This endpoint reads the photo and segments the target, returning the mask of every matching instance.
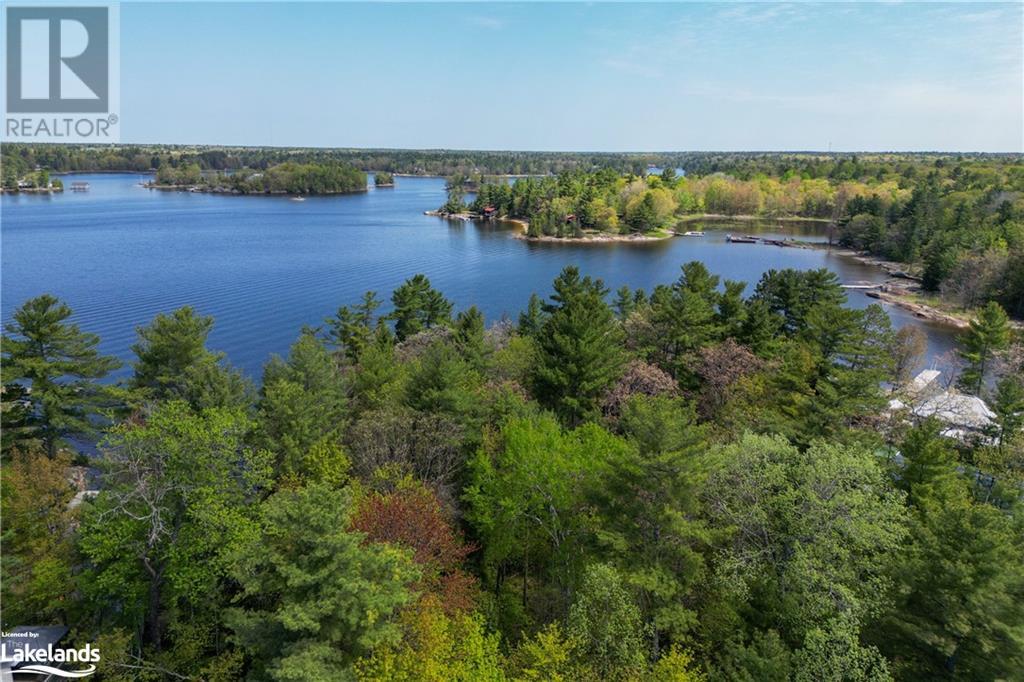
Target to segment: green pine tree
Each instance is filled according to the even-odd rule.
[[[548,306],[549,315],[538,338],[539,356],[534,378],[538,398],[570,425],[575,425],[598,413],[598,403],[605,391],[620,375],[624,362],[624,355],[621,347],[622,333],[611,309],[604,300],[607,291],[601,280],[593,280],[589,277],[581,278],[577,268],[568,265],[555,280],[552,301]]]
[[[111,393],[97,382],[122,365],[113,357],[101,355],[98,350],[99,339],[96,335],[81,331],[77,325],[68,321],[73,311],[52,295],[43,295],[26,302],[14,312],[12,321],[5,325],[3,339],[4,382],[8,383],[21,382],[31,391],[26,395],[32,406],[24,419],[22,435],[39,439],[50,456],[54,456],[62,439],[73,436],[93,434],[96,428],[93,418],[104,405],[109,405]]]
[[[399,642],[400,633],[394,621],[395,612],[412,601],[411,585],[420,575],[408,552],[383,543],[365,543],[363,534],[350,531],[351,494],[319,484],[280,492],[262,503],[258,531],[240,545],[230,565],[242,589],[238,607],[228,612],[228,622],[240,644],[251,656],[254,674],[277,681],[334,680],[351,679],[354,662],[380,646]]]
[[[361,302],[351,307],[345,306],[340,307],[334,317],[326,320],[328,327],[328,338],[331,344],[351,363],[355,363],[363,350],[372,340],[374,335],[374,315],[381,304],[374,291],[366,291]]]
[[[394,309],[390,316],[395,322],[395,331],[398,341],[402,341],[419,332],[432,327],[449,323],[453,305],[441,293],[432,288],[429,279],[424,275],[418,274],[405,282],[392,293]]]
[[[133,364],[134,374],[130,383],[133,388],[140,389],[147,397],[157,400],[179,397],[184,388],[185,376],[190,368],[210,359],[212,353],[206,349],[207,338],[214,324],[213,316],[199,316],[191,306],[184,306],[169,314],[158,314],[150,325],[137,328],[138,341],[130,348],[138,359]]]
[[[977,318],[971,321],[969,329],[961,336],[959,354],[967,364],[962,372],[958,382],[961,389],[976,395],[980,394],[985,385],[985,381],[992,368],[993,361],[999,351],[1005,350],[1009,345],[1011,338],[1011,330],[1008,317],[1000,305],[994,301],[988,303]]]

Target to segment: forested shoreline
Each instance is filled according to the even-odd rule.
[[[973,312],[994,300],[1015,318],[1024,319],[1024,159],[1018,154],[873,153],[863,154],[698,152],[688,153],[588,153],[409,150],[298,149],[154,145],[94,146],[3,144],[3,187],[37,186],[42,175],[86,169],[155,171],[154,187],[238,194],[311,194],[365,191],[367,171],[380,171],[382,180],[398,173],[448,175],[450,193],[439,213],[515,219],[528,223],[527,238],[662,238],[687,229],[686,222],[706,215],[776,219],[796,218],[828,221],[830,237],[842,246],[899,264],[921,287],[916,304],[934,296],[945,308]],[[476,194],[469,205],[463,200],[468,191]],[[525,174],[510,184],[507,175]]]
[[[421,274],[409,279],[384,302],[372,291],[315,327],[303,329],[287,355],[268,360],[259,388],[206,343],[215,321],[186,306],[137,329],[130,378],[115,385],[104,380],[121,362],[98,353],[98,338],[70,322],[71,309],[50,295],[24,302],[6,327],[3,342],[3,626],[68,623],[73,643],[91,642],[102,651],[97,680],[313,680],[825,680],[1013,679],[1024,666],[1024,526],[1020,503],[1024,466],[1024,343],[997,302],[989,302],[962,339],[958,362],[946,369],[947,394],[987,400],[995,416],[983,429],[952,436],[949,425],[915,414],[923,339],[915,328],[893,329],[882,308],[849,309],[835,275],[827,271],[769,271],[751,292],[691,261],[675,281],[649,291],[607,288],[571,266],[561,272],[548,299],[532,296],[518,319],[487,325],[475,306],[460,311]],[[100,438],[98,457],[75,456],[70,438]]]
[[[220,172],[204,173],[198,164],[194,163],[183,167],[162,166],[156,173],[152,182],[146,185],[154,189],[183,189],[202,192],[236,194],[305,194],[316,195],[361,192],[367,190],[367,175],[363,172],[337,162],[300,164],[291,161],[269,166],[262,170],[243,168],[228,173]]]
[[[709,215],[775,219],[798,218],[828,221],[831,236],[841,245],[907,266],[924,290],[968,311],[996,300],[1015,317],[1024,317],[1024,166],[1020,161],[952,163],[940,159],[926,166],[844,161],[830,177],[813,177],[790,168],[776,175],[766,175],[756,164],[734,174],[678,175],[671,169],[648,175],[620,174],[608,168],[593,172],[571,171],[547,177],[487,181],[474,186],[475,196],[468,205],[464,202],[466,176],[451,178],[448,201],[439,209],[442,214],[470,213],[480,217],[503,217],[527,221],[529,238],[579,238],[611,234],[656,236],[686,230],[688,220]]]

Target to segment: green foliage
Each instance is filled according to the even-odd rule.
[[[804,330],[811,310],[820,306],[825,309],[835,309],[845,304],[847,298],[840,287],[838,278],[834,273],[826,269],[803,271],[789,269],[781,271],[770,270],[763,275],[756,287],[754,301],[764,301],[769,311],[782,316],[787,331],[795,334]]]
[[[83,517],[78,547],[91,563],[82,584],[89,599],[111,619],[127,627],[143,621],[143,640],[157,650],[167,644],[168,615],[177,614],[170,624],[181,626],[193,620],[217,618],[226,598],[218,588],[230,565],[229,553],[251,533],[251,508],[245,504],[269,484],[269,456],[246,446],[243,439],[250,425],[246,416],[217,407],[197,414],[186,403],[170,401],[147,413],[144,424],[125,423],[112,428],[102,446],[106,486]]]
[[[649,359],[669,368],[670,373],[684,385],[693,385],[693,377],[689,368],[694,362],[697,350],[721,338],[722,326],[716,310],[722,300],[718,290],[719,278],[710,274],[704,265],[696,260],[683,264],[681,277],[670,287],[657,287],[652,294],[650,302],[650,321],[653,327],[652,338],[646,349]]]
[[[243,590],[226,617],[238,643],[250,658],[252,669],[259,676],[275,680],[339,680],[353,676],[353,664],[379,647],[397,644],[401,635],[393,615],[413,598],[408,586],[419,577],[406,552],[381,544],[363,545],[361,534],[347,530],[352,505],[349,492],[315,484],[300,489],[277,492],[260,506],[259,531],[237,548],[232,558],[233,574]]]
[[[158,314],[149,326],[137,328],[138,340],[131,348],[137,359],[133,365],[134,374],[129,384],[146,400],[164,400],[183,399],[197,409],[208,407],[242,407],[251,404],[253,390],[248,380],[230,368],[222,365],[223,354],[211,352],[206,347],[207,338],[213,326],[213,316],[200,316],[189,305],[176,310],[170,315]]]
[[[92,418],[111,398],[110,392],[96,382],[121,365],[115,358],[101,355],[98,350],[99,338],[95,335],[81,331],[77,325],[67,321],[73,311],[51,295],[42,295],[26,302],[13,313],[12,320],[4,326],[3,347],[4,384],[19,381],[30,383],[31,392],[24,397],[32,405],[18,435],[23,438],[39,438],[50,456],[54,456],[60,443],[68,436],[87,435],[95,432],[95,424]]]
[[[823,627],[816,627],[807,633],[803,647],[796,653],[792,678],[795,682],[886,682],[892,680],[886,660],[874,647],[861,645],[858,639],[858,627],[855,621],[847,616],[830,621]]]
[[[740,682],[787,682],[791,679],[792,667],[792,651],[782,641],[776,630],[756,630],[748,643],[739,642],[740,637],[732,636],[718,656],[716,671],[722,679],[736,680]]]
[[[696,425],[692,408],[678,399],[636,397],[627,402],[618,425],[633,446],[610,460],[605,480],[598,493],[601,524],[600,538],[608,555],[615,557],[625,582],[637,593],[651,644],[652,659],[658,656],[662,638],[680,642],[695,625],[696,613],[689,606],[694,588],[702,581],[705,561],[701,550],[710,544],[711,535],[700,518],[699,492],[706,474],[704,430]]]
[[[1005,448],[1014,446],[1024,438],[1024,378],[1008,372],[997,383],[992,408],[996,415],[996,431],[995,436],[998,440],[1000,447]]]
[[[475,305],[467,310],[458,314],[453,326],[455,334],[455,345],[460,355],[467,360],[472,367],[480,371],[485,368],[490,350],[485,342],[485,332],[483,315]]]
[[[1011,333],[1008,317],[1003,309],[995,302],[990,302],[981,312],[978,318],[971,321],[969,329],[961,336],[959,354],[966,363],[959,379],[960,388],[976,395],[980,394],[997,353],[1009,347]]]
[[[431,600],[426,601],[405,611],[399,620],[403,631],[402,643],[394,647],[378,647],[370,658],[358,661],[355,668],[357,680],[388,682],[402,680],[432,682],[499,682],[506,679],[497,635],[486,633],[481,617],[473,615],[446,616],[441,608]]]
[[[290,160],[282,163],[265,166],[258,170],[251,168],[238,168],[229,174],[215,173],[205,173],[197,163],[174,166],[162,166],[157,170],[155,185],[186,187],[197,187],[206,191],[227,192],[238,194],[333,194],[365,191],[367,187],[367,177],[365,173],[345,164],[332,161],[309,163],[299,163]]]
[[[69,609],[76,585],[70,578],[74,555],[71,533],[75,516],[67,507],[74,493],[64,475],[70,459],[61,452],[51,458],[41,450],[15,450],[3,462],[3,476],[0,480],[0,512],[4,521],[4,528],[0,540],[4,549],[0,559],[2,598],[4,606],[0,626],[7,630],[27,622],[50,622],[62,620]]]
[[[723,547],[714,567],[726,602],[757,626],[776,629],[791,646],[799,645],[810,630],[844,614],[862,622],[879,614],[891,589],[890,570],[892,558],[908,534],[901,495],[887,486],[885,477],[871,453],[857,447],[817,442],[805,454],[780,438],[749,435],[721,450],[721,465],[712,473],[704,492],[711,525],[730,534],[732,541]]]
[[[639,610],[624,586],[621,578],[612,567],[596,563],[585,570],[578,594],[570,609],[566,626],[568,636],[577,641],[579,653],[592,665],[599,680],[633,679],[645,667],[643,628]]]
[[[259,407],[259,437],[264,447],[276,455],[278,474],[285,480],[336,480],[344,475],[348,461],[341,447],[341,439],[347,413],[345,389],[335,361],[320,339],[309,333],[304,333],[292,346],[287,361],[275,356],[265,367],[263,395]]]
[[[622,334],[611,310],[604,299],[607,293],[602,281],[580,276],[577,268],[568,265],[554,282],[553,303],[547,306],[547,316],[538,339],[539,356],[534,379],[537,397],[547,406],[553,409],[567,424],[574,425],[597,414],[599,399],[621,372],[624,362],[621,346]]]
[[[334,318],[328,318],[328,340],[349,362],[356,363],[366,347],[374,341],[374,316],[381,303],[376,296],[376,292],[368,291],[364,294],[361,302],[351,307],[343,306],[339,308]]]
[[[408,372],[404,366],[396,362],[394,348],[389,336],[378,333],[375,342],[366,347],[359,356],[359,361],[351,377],[351,390],[355,397],[353,407],[360,412],[388,407],[398,403],[405,390]],[[386,328],[379,328],[379,332]]]
[[[476,367],[482,360],[483,349],[481,336],[476,352],[460,352],[459,346],[465,347],[459,340],[457,331],[456,344],[434,341],[411,366],[407,386],[406,404],[420,411],[442,413],[469,420],[479,405],[476,394],[479,378]]]
[[[950,463],[948,451],[938,440],[934,427],[926,427],[907,439],[913,476],[908,479],[912,520],[910,541],[897,558],[898,599],[877,638],[877,645],[893,658],[898,678],[961,676],[967,679],[1011,679],[1024,664],[1024,633],[1020,597],[1024,588],[1024,572],[1020,560],[1024,542],[1019,519],[972,498],[967,481],[944,463]]]
[[[599,484],[608,461],[622,457],[629,445],[595,425],[589,424],[567,433],[551,418],[547,416],[507,421],[493,441],[487,442],[470,464],[470,482],[466,489],[467,517],[484,543],[483,561],[488,572],[503,580],[511,562],[520,559],[524,583],[524,602],[528,571],[555,587],[557,598],[565,600],[578,577],[578,566],[583,560],[591,529],[585,510],[589,499]]]
[[[426,276],[417,274],[395,290],[392,295],[394,310],[389,317],[395,321],[395,333],[398,341],[402,341],[422,331],[438,325],[447,325],[450,321],[452,305],[440,292],[432,288]]]
[[[212,316],[198,316],[190,306],[184,306],[170,315],[158,314],[150,326],[138,328],[139,341],[131,347],[138,360],[133,364],[134,373],[132,384],[136,387],[148,390],[157,399],[162,399],[174,393],[187,369],[200,362],[208,353],[205,344],[214,322]]]
[[[546,318],[544,310],[544,304],[542,299],[535,293],[530,296],[526,310],[520,313],[518,323],[518,331],[522,336],[533,337],[537,337],[541,333]]]
[[[511,662],[514,673],[513,678],[519,680],[562,682],[584,678],[584,673],[581,669],[585,665],[580,659],[576,650],[578,645],[576,641],[567,638],[559,624],[555,621],[539,631],[531,638],[523,640],[513,653]]]
[[[268,361],[259,393],[205,344],[213,321],[184,308],[140,330],[131,392],[99,388],[95,382],[114,365],[97,354],[98,340],[66,323],[70,312],[49,297],[26,304],[7,328],[3,401],[2,552],[3,625],[67,622],[75,628],[69,639],[102,643],[104,679],[454,680],[823,680],[1012,679],[1024,663],[1022,533],[1019,490],[1022,455],[1020,353],[1000,311],[992,305],[969,332],[964,353],[974,391],[994,386],[995,421],[986,442],[952,442],[938,422],[884,422],[884,382],[905,382],[914,357],[912,339],[895,336],[881,307],[849,310],[835,276],[825,271],[768,273],[748,299],[741,283],[720,280],[699,263],[687,263],[676,283],[646,292],[620,288],[612,312],[604,285],[567,267],[555,282],[549,303],[534,296],[515,327],[504,319],[489,329],[475,307],[451,319],[451,304],[420,274],[393,292],[394,312],[380,318],[376,294],[339,309],[323,334],[305,328],[286,356]],[[833,195],[816,162],[795,161],[789,187],[774,186],[772,178],[619,177],[612,171],[566,173],[521,184],[476,184],[501,211],[537,211],[559,232],[598,228],[603,210],[643,213],[647,196],[661,212],[666,194],[686,210],[781,211],[799,190],[803,212],[856,210],[868,236],[883,223],[890,248],[914,249],[943,227],[930,188],[918,192],[911,212],[847,185]],[[71,497],[94,482],[52,443],[94,425],[103,425],[101,493]],[[79,422],[42,427],[49,389]],[[990,217],[1012,238],[1017,210],[1010,204]],[[830,181],[862,172],[862,162],[845,161],[828,171]],[[477,179],[461,177],[452,187],[473,187]],[[966,204],[957,221],[981,209]]]
[[[188,305],[168,315],[159,314],[149,326],[137,328],[138,341],[130,348],[137,358],[133,365],[134,373],[128,385],[144,400],[184,400],[198,410],[213,407],[248,409],[252,404],[255,390],[248,378],[224,363],[224,354],[207,350],[206,341],[214,323],[212,316],[200,316]]]

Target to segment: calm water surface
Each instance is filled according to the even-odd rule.
[[[693,224],[690,229],[709,229],[706,238],[678,238],[643,244],[535,244],[513,238],[509,227],[447,221],[422,214],[444,202],[444,179],[398,177],[397,187],[338,197],[315,197],[299,202],[280,197],[243,197],[152,191],[138,186],[145,176],[130,174],[75,175],[74,179],[90,182],[90,192],[48,196],[3,194],[0,204],[2,227],[2,316],[5,323],[24,300],[49,291],[70,303],[82,328],[101,335],[103,351],[128,359],[136,325],[148,323],[155,315],[188,304],[217,318],[209,345],[227,352],[231,362],[257,378],[271,353],[285,353],[303,325],[318,325],[340,305],[356,302],[363,291],[374,288],[385,298],[405,279],[421,271],[461,309],[476,304],[490,320],[517,315],[532,291],[547,295],[553,279],[566,264],[577,264],[585,274],[601,277],[613,290],[621,285],[647,288],[676,280],[682,263],[701,259],[715,275],[750,282],[749,292],[766,269],[830,267],[845,282],[882,281],[881,271],[823,251],[725,243],[725,234],[755,232],[812,239],[819,228],[809,224]],[[886,307],[895,325],[918,324],[928,333],[931,358],[951,350],[954,337],[947,328],[924,323],[893,306]],[[860,308],[874,301],[859,291],[849,291],[849,304]]]

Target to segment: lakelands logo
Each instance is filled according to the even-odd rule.
[[[4,10],[6,115],[3,135],[7,141],[88,142],[116,142],[119,137],[119,73],[118,8],[116,4],[98,6],[92,2],[89,6],[7,5]]]
[[[68,679],[88,677],[96,672],[96,665],[100,660],[100,652],[90,644],[78,649],[70,648],[55,648],[51,643],[44,647],[33,647],[30,641],[15,644],[9,648],[7,643],[0,644],[0,676],[7,680],[8,676],[24,674],[45,675]]]

